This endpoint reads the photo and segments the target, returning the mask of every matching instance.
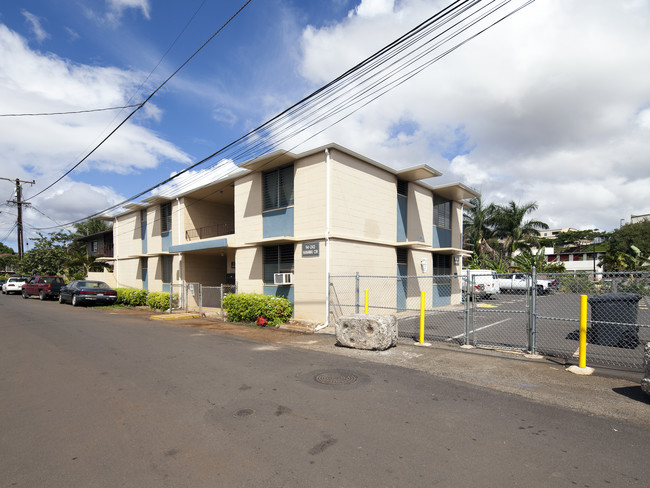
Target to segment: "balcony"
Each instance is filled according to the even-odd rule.
[[[190,241],[198,239],[203,239],[222,236],[232,234],[234,233],[234,223],[223,223],[203,227],[196,229],[190,229],[186,231],[186,241]]]

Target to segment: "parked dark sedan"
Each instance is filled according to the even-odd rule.
[[[104,282],[100,281],[86,280],[74,280],[60,290],[59,299],[59,303],[70,302],[73,306],[93,304],[111,305],[115,303],[117,298],[117,292]]]

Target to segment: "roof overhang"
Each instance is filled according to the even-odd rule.
[[[473,198],[477,198],[481,196],[479,192],[470,188],[462,183],[458,182],[440,186],[431,187],[434,193],[449,200],[459,201]]]
[[[220,249],[228,247],[228,242],[227,238],[221,238],[217,239],[203,240],[175,245],[170,246],[169,251],[171,253],[179,253],[197,251],[201,251],[213,249]]]

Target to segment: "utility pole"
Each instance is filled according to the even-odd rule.
[[[17,205],[17,234],[18,256],[19,260],[22,260],[24,253],[23,224],[22,219],[22,205],[28,205],[31,203],[22,201],[22,188],[21,183],[24,183],[34,185],[36,180],[26,181],[15,178],[16,192],[16,199],[6,201],[9,203],[13,203]],[[0,177],[0,179],[8,181],[15,181],[8,178]]]

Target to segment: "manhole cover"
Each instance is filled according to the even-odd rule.
[[[358,377],[354,374],[350,372],[332,371],[330,372],[323,372],[318,374],[314,376],[314,380],[319,383],[327,385],[345,385],[354,383],[357,381]]]
[[[255,412],[255,410],[248,408],[244,409],[241,409],[235,412],[234,415],[236,417],[247,417],[253,415]]]

